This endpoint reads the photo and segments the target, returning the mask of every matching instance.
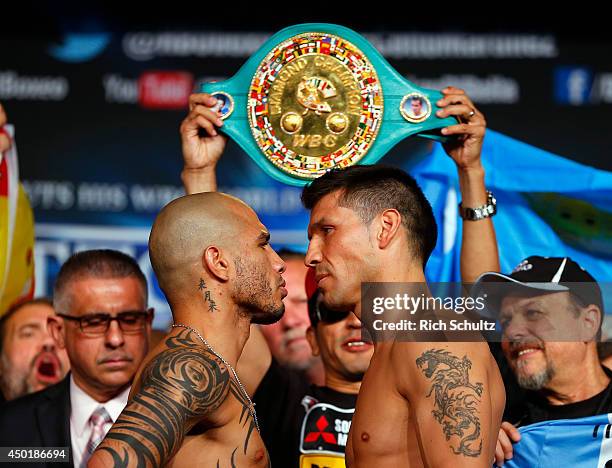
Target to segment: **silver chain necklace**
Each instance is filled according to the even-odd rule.
[[[225,366],[229,368],[231,371],[243,394],[246,398],[249,404],[249,412],[253,418],[257,431],[260,432],[258,421],[255,409],[255,403],[252,401],[243,385],[240,380],[234,368],[218,353],[214,349],[200,334],[197,330],[189,326],[180,323],[176,323],[171,326],[173,328],[182,328],[187,329],[195,333],[197,336],[209,350],[213,354],[223,362]]]

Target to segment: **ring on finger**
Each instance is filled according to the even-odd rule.
[[[471,118],[475,115],[475,112],[472,108],[469,113],[466,115],[462,115],[460,118],[461,122],[466,123],[468,123]]]

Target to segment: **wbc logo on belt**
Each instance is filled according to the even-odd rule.
[[[356,163],[364,157],[374,142],[381,126],[384,108],[383,93],[379,79],[373,66],[368,59],[356,46],[345,39],[331,34],[319,32],[306,32],[281,43],[271,50],[260,64],[255,73],[248,92],[247,114],[255,142],[268,160],[278,168],[291,175],[305,179],[314,179],[335,166],[345,167]]]

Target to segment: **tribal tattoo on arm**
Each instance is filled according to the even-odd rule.
[[[139,466],[164,466],[180,448],[187,433],[196,422],[217,409],[231,392],[232,382],[229,372],[219,359],[198,346],[195,335],[190,330],[182,330],[177,334],[167,339],[165,344],[168,348],[151,360],[142,373],[140,389],[126,407],[107,435],[97,451],[105,451],[111,455],[115,467]]]
[[[434,395],[434,409],[432,413],[435,419],[442,427],[447,441],[456,436],[451,447],[455,454],[478,458],[482,450],[481,425],[478,407],[483,393],[483,383],[470,383],[469,374],[472,364],[466,355],[461,359],[446,351],[442,350],[431,349],[422,354],[416,361],[418,368],[422,370],[426,378],[433,382],[427,397]]]
[[[243,453],[246,454],[250,438],[256,428],[255,420],[251,416],[251,405],[246,398],[236,382],[232,379],[230,383],[230,392],[242,406],[240,415],[239,422],[242,427],[247,427],[247,434],[243,446]]]

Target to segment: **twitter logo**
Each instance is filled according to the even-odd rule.
[[[48,50],[49,54],[54,58],[60,61],[71,63],[79,63],[91,60],[103,52],[110,42],[111,35],[107,33],[70,33],[65,35],[62,43],[51,45]]]

